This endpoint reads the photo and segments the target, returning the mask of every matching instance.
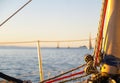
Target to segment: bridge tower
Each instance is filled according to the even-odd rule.
[[[91,38],[91,34],[90,32],[89,39],[89,45],[88,49],[92,49],[92,45]]]

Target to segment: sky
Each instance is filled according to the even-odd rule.
[[[0,28],[0,40],[1,42],[10,41],[24,41],[43,40],[55,41],[58,40],[78,40],[90,38],[89,37],[90,32],[93,39],[94,38],[97,36],[98,28],[98,26],[100,15],[102,3],[102,0],[31,0],[33,1],[29,4],[12,18],[6,23],[2,26]],[[0,0],[0,23],[1,23],[12,14],[25,3],[28,1],[26,0]]]

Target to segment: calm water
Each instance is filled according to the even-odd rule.
[[[32,80],[32,82],[37,83],[39,80],[39,71],[38,64],[37,49],[33,48],[26,48],[22,49],[18,48],[0,48],[0,72],[2,72],[11,76],[19,78],[23,80]],[[43,62],[44,76],[46,80],[48,77],[49,76],[54,76],[60,74],[62,72],[66,71],[70,69],[78,66],[84,63],[84,56],[86,53],[90,53],[90,55],[93,51],[94,50],[89,50],[85,48],[77,48],[71,49],[73,48],[68,49],[62,48],[58,49],[54,48],[49,49],[47,48],[42,48],[41,51]]]

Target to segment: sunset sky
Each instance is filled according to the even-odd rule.
[[[31,0],[33,1],[29,4],[11,19],[6,23],[2,26],[0,28],[0,41],[23,41],[42,40],[48,40],[52,41],[61,40],[79,40],[89,38],[89,35],[91,32],[92,38],[95,38],[97,33],[99,20],[102,3],[102,0]],[[12,14],[25,3],[28,1],[26,0],[0,0],[0,23],[1,23]]]

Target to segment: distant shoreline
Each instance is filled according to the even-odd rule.
[[[0,46],[0,49],[37,49],[37,47],[24,46]],[[58,47],[60,48],[56,47],[41,47],[41,49],[81,49],[79,48],[85,49],[89,49],[85,46],[81,46],[79,47]]]

